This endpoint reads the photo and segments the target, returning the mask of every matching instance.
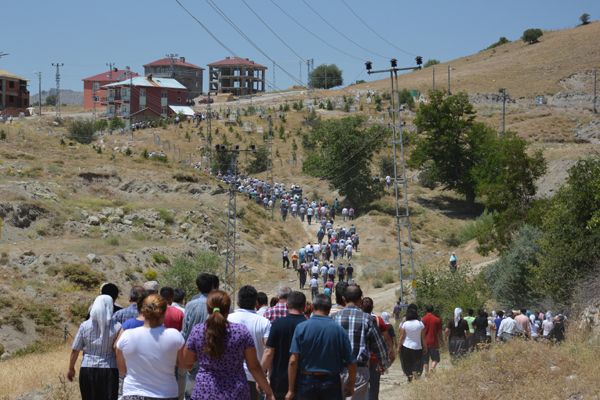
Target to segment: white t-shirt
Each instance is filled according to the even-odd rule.
[[[326,276],[328,273],[328,268],[326,266],[322,266],[320,272],[321,272],[321,276]]]
[[[409,320],[411,321],[406,321],[401,324],[401,328],[405,330],[405,337],[404,341],[403,346],[414,350],[418,350],[422,349],[421,337],[421,333],[424,328],[424,324],[418,320]]]
[[[259,315],[254,310],[236,309],[234,313],[229,314],[227,318],[229,322],[242,324],[246,326],[253,338],[256,349],[258,360],[261,360],[264,352],[266,340],[268,339],[271,324],[269,320],[264,317]],[[256,382],[249,370],[245,361],[244,362],[244,368],[247,380],[249,381]]]
[[[318,280],[316,278],[312,278],[310,281],[310,287],[313,288],[318,288]]]
[[[319,272],[319,267],[317,265],[313,265],[311,268],[311,273],[312,275],[320,273]]]
[[[123,395],[133,395],[158,398],[172,398],[178,396],[178,385],[174,374],[177,358],[177,352],[183,347],[185,342],[181,333],[175,329],[160,326],[155,328],[140,327],[124,331],[116,344],[117,348],[123,352],[127,368],[127,373],[123,385]]]

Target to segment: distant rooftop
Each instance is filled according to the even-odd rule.
[[[255,69],[266,69],[268,68],[255,62],[247,58],[235,57],[227,57],[224,59],[207,65],[210,67],[215,67],[238,66],[244,66],[251,67]]]
[[[123,69],[117,69],[115,70],[109,70],[105,72],[92,76],[81,79],[84,81],[107,82],[116,82],[122,80],[126,77],[128,77],[128,71]],[[132,72],[133,77],[139,76],[139,73]]]
[[[171,78],[164,78],[154,77],[150,78],[150,76],[146,77],[137,76],[131,79],[127,79],[117,82],[102,86],[106,88],[124,86],[128,86],[130,85],[138,87],[157,87],[173,89],[178,89],[187,90],[187,88],[176,80]]]
[[[8,71],[4,70],[0,70],[0,77],[5,78],[15,79],[27,81],[28,80],[24,78],[17,75],[13,74]]]
[[[190,63],[186,62],[185,57],[176,58],[172,59],[167,57],[152,62],[148,64],[145,64],[144,67],[157,66],[171,66],[172,62],[175,65],[188,67],[191,68],[199,69],[203,70],[204,68],[195,65]]]

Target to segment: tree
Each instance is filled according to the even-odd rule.
[[[337,189],[354,207],[365,208],[374,200],[380,197],[383,192],[383,185],[378,181],[374,180],[371,173],[373,155],[384,146],[390,134],[389,129],[376,125],[366,127],[364,117],[353,116],[337,120],[321,121],[314,126],[310,134],[310,138],[305,141],[314,148],[309,153],[302,166],[304,173],[327,180],[332,188]]]
[[[411,93],[408,89],[401,89],[398,94],[399,104],[404,105],[406,105],[412,111],[415,107],[415,102],[413,97]]]
[[[191,257],[177,257],[172,264],[162,275],[161,283],[165,286],[180,288],[186,292],[186,298],[189,300],[193,295],[197,293],[197,288],[195,284],[196,277],[201,273],[217,273],[221,262],[219,258],[215,253],[207,251],[202,251]]]
[[[268,150],[265,146],[261,146],[257,148],[256,152],[252,154],[253,158],[248,165],[247,170],[248,173],[253,174],[263,172],[267,170],[268,166],[269,158]]]
[[[487,209],[494,212],[494,228],[483,242],[479,237],[480,252],[485,253],[494,249],[504,249],[509,245],[512,233],[518,229],[524,222],[530,209],[536,193],[536,181],[546,172],[546,163],[540,150],[531,155],[527,154],[527,143],[512,132],[507,132],[503,137],[492,136],[482,143],[478,151],[480,162],[475,165],[471,174],[475,178],[477,195],[481,197]]]
[[[590,14],[586,13],[583,13],[579,18],[581,25],[586,25],[590,23]]]
[[[501,256],[499,260],[486,268],[484,274],[486,281],[490,283],[492,295],[503,307],[509,308],[518,305],[532,306],[539,297],[534,288],[533,271],[539,263],[540,247],[538,242],[542,235],[541,229],[528,225],[524,225],[519,230],[509,248]]]
[[[309,75],[309,83],[310,87],[324,89],[329,89],[333,87],[340,86],[343,84],[342,71],[334,64],[322,64],[315,68]]]
[[[385,155],[380,158],[379,163],[379,172],[382,177],[390,176],[393,177],[394,175],[394,160],[392,156],[389,156]]]
[[[475,112],[465,93],[461,93],[451,96],[446,96],[440,91],[434,91],[430,93],[430,102],[419,107],[415,120],[419,133],[416,147],[410,158],[410,164],[421,168],[429,159],[433,162],[434,175],[445,188],[454,190],[463,195],[470,204],[474,205],[476,193],[476,183],[471,170],[480,160],[479,150],[481,144],[494,134],[486,125],[474,122]]]
[[[45,105],[48,106],[55,106],[56,104],[57,99],[56,95],[51,95],[53,94],[49,95],[48,95],[45,100]]]
[[[510,43],[510,40],[505,37],[500,37],[498,41],[494,43],[487,47],[488,51],[490,49],[492,49],[505,44]]]
[[[569,170],[569,175],[566,184],[562,186],[546,208],[543,218],[542,227],[543,234],[540,240],[541,255],[539,266],[535,270],[535,281],[539,291],[547,294],[555,301],[564,304],[569,302],[573,289],[586,275],[595,271],[600,267],[600,192],[600,157],[597,156],[580,161]]]
[[[543,35],[543,31],[541,29],[535,28],[531,28],[524,31],[521,39],[525,42],[529,44],[533,44],[538,42],[540,37]]]
[[[440,64],[440,61],[436,59],[429,59],[423,66],[423,68],[425,68],[439,64]]]

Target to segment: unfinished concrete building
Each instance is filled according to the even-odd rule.
[[[226,57],[225,59],[209,64],[209,90],[213,93],[230,93],[237,96],[241,96],[264,92],[266,87],[265,79],[267,67],[256,63],[247,58],[233,57]]]

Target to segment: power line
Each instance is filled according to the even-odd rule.
[[[359,14],[355,12],[345,0],[341,0],[342,2],[355,17],[368,29],[378,37],[385,42],[399,51],[405,54],[416,57],[417,55],[403,49],[397,46],[385,37],[381,35],[370,26]]]
[[[270,27],[268,23],[264,21],[262,17],[250,6],[246,0],[241,0],[245,5],[262,23],[274,36],[278,38],[280,42],[286,46],[290,51],[296,55],[300,61],[305,62],[304,58],[297,53],[291,46],[287,44],[287,42]]]
[[[259,52],[276,66],[280,68],[284,73],[294,81],[300,85],[303,83],[296,77],[280,65],[261,48],[249,37],[227,16],[225,12],[224,12],[215,4],[213,0],[206,0],[206,3],[215,11],[239,34]]]
[[[175,0],[176,3],[195,21],[214,39],[217,43],[231,55],[235,57],[239,57],[239,55],[235,52],[223,42],[201,21],[182,4],[180,0]],[[270,82],[265,78],[266,83],[272,88],[276,90],[282,90]]]
[[[312,31],[307,28],[303,25],[294,17],[286,11],[273,0],[270,0],[273,5],[277,7],[280,11],[306,32],[311,35],[324,44],[334,50],[350,58],[360,61],[365,61],[365,59],[352,54],[340,49],[326,41]]]
[[[390,57],[387,57],[371,50],[361,45],[355,41],[338,29],[326,19],[313,7],[305,0],[301,1],[316,15],[326,24],[333,30],[341,36],[356,46],[369,53],[373,55],[384,59],[388,59]]]

